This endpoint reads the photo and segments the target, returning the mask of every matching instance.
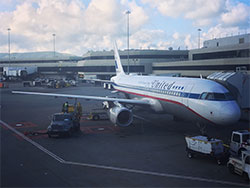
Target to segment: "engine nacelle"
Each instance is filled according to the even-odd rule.
[[[132,123],[133,119],[133,113],[128,109],[122,106],[115,106],[109,109],[109,115],[110,121],[116,125],[123,127],[129,126]]]

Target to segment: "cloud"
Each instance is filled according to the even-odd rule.
[[[175,32],[172,37],[176,40],[179,39],[179,33],[177,32]]]
[[[137,48],[146,49],[151,48],[156,49],[158,45],[156,44],[160,41],[166,40],[165,36],[166,36],[164,31],[162,30],[155,30],[141,29],[132,35],[130,39],[131,48]]]
[[[52,1],[48,0],[28,0],[16,6],[15,10],[11,12],[2,12],[0,16],[1,22],[2,23],[0,27],[0,32],[7,35],[6,28],[11,28],[11,35],[12,51],[21,51],[18,49],[22,49],[25,51],[30,51],[45,50],[50,51],[53,49],[52,44],[53,40],[52,33],[56,33],[57,50],[63,50],[73,48],[67,44],[64,46],[62,41],[67,41],[67,39],[73,39],[73,46],[74,44],[74,40],[76,40],[82,30],[81,22],[83,17],[82,10],[84,9],[84,5],[77,0],[68,1],[66,0],[56,0]],[[21,42],[22,38],[25,39],[26,48],[24,48]]]
[[[124,13],[128,10],[132,11],[129,16],[130,26],[130,48],[142,48],[167,49],[171,47],[175,48],[187,46],[191,49],[197,47],[197,26],[202,26],[201,41],[215,37],[230,35],[235,34],[245,29],[249,29],[249,6],[242,3],[232,3],[234,0],[184,0],[180,1],[172,0],[103,0],[90,0],[88,1],[80,0],[7,0],[4,7],[12,7],[2,11],[0,6],[0,52],[8,52],[8,35],[7,28],[11,28],[11,52],[41,51],[53,51],[53,39],[52,34],[56,33],[56,51],[81,55],[90,50],[109,50],[113,47],[112,43],[115,38],[118,44],[121,49],[127,48],[127,15]],[[165,19],[175,27],[180,28],[184,22],[187,29],[170,31],[161,23]],[[152,25],[161,25],[152,29]]]
[[[222,23],[226,26],[238,26],[245,27],[250,24],[250,6],[244,5],[246,4],[239,3],[235,6],[233,6],[229,4],[227,6],[227,12],[226,12],[221,15],[221,19]]]
[[[115,38],[122,38],[122,42],[126,40],[127,28],[127,18],[124,11],[130,9],[130,31],[131,35],[141,29],[141,27],[147,22],[148,17],[143,8],[136,3],[136,1],[122,2],[115,0],[92,0],[86,5],[80,0],[28,0],[24,1],[20,1],[14,10],[7,12],[0,12],[0,19],[1,23],[0,28],[0,34],[7,38],[7,28],[11,28],[11,34],[12,52],[16,51],[33,51],[44,50],[49,51],[53,50],[53,40],[52,33],[56,34],[56,51],[74,53],[80,55],[87,51],[90,48],[94,50],[105,49],[109,49],[113,47],[112,43]],[[0,46],[0,51],[7,51],[7,43]],[[124,45],[121,47],[125,47],[125,41]],[[20,41],[26,41],[23,43]],[[8,2],[12,3],[13,1]]]
[[[142,7],[137,5],[135,1],[133,1],[129,3],[129,8],[131,12],[130,17],[130,23],[132,30],[132,32],[137,30],[141,28],[148,20],[149,18],[148,16]]]
[[[214,17],[219,15],[224,8],[225,4],[225,0],[208,0],[210,1],[204,0],[184,0],[180,1],[172,0],[142,0],[143,3],[148,4],[152,7],[157,9],[162,15],[169,17],[181,17],[193,20],[196,25],[206,25],[211,24],[212,20]]]
[[[86,10],[84,14],[83,21],[84,26],[85,24],[85,28],[84,30],[88,33],[101,35],[112,34],[116,33],[119,28],[119,26],[122,24],[118,22],[123,19],[123,17],[121,7],[117,2],[116,0],[101,0],[103,1],[96,0],[92,0]]]
[[[216,38],[226,37],[228,36],[240,34],[239,33],[241,30],[240,31],[239,27],[228,27],[226,28],[221,25],[223,24],[219,24],[215,26],[210,28],[207,32],[203,32],[202,35],[203,40],[208,40]]]
[[[134,35],[131,36],[130,41],[130,46],[131,48],[140,49],[153,49],[166,50],[170,48],[168,47],[171,47],[176,50],[176,49],[180,48],[182,49],[186,49],[183,43],[183,42],[185,39],[185,35],[182,35],[177,32],[175,32],[172,36],[168,36],[166,32],[163,30],[157,29],[159,30],[140,29],[142,30],[137,31]],[[192,46],[190,45],[189,45],[190,47]]]

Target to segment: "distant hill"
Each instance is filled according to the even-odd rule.
[[[81,60],[82,58],[82,57],[64,53],[55,52],[55,56],[54,53],[54,52],[49,51],[45,52],[47,51],[43,52],[34,52],[16,53],[11,53],[10,56],[11,60],[17,61],[20,60],[20,61],[27,60]],[[8,61],[9,59],[9,54],[7,53],[0,53],[0,61]]]

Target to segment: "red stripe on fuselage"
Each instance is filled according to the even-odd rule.
[[[198,116],[209,122],[213,124],[215,124],[215,123],[209,120],[198,113],[194,111],[194,110],[179,102],[163,98],[160,98],[152,96],[142,94],[138,93],[130,92],[125,90],[115,89],[118,91],[130,94],[139,96],[144,97],[150,98],[163,101],[176,104],[180,105],[186,108]]]

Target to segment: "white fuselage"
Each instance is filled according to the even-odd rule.
[[[240,110],[238,105],[235,100],[231,98],[228,90],[223,86],[213,81],[204,79],[192,78],[169,77],[149,76],[119,75],[111,78],[114,88],[119,91],[125,93],[126,96],[132,98],[138,98],[149,101],[153,110],[157,112],[163,112],[171,114],[177,117],[183,118],[204,123],[209,123],[223,125],[231,124],[237,122],[240,117]]]

